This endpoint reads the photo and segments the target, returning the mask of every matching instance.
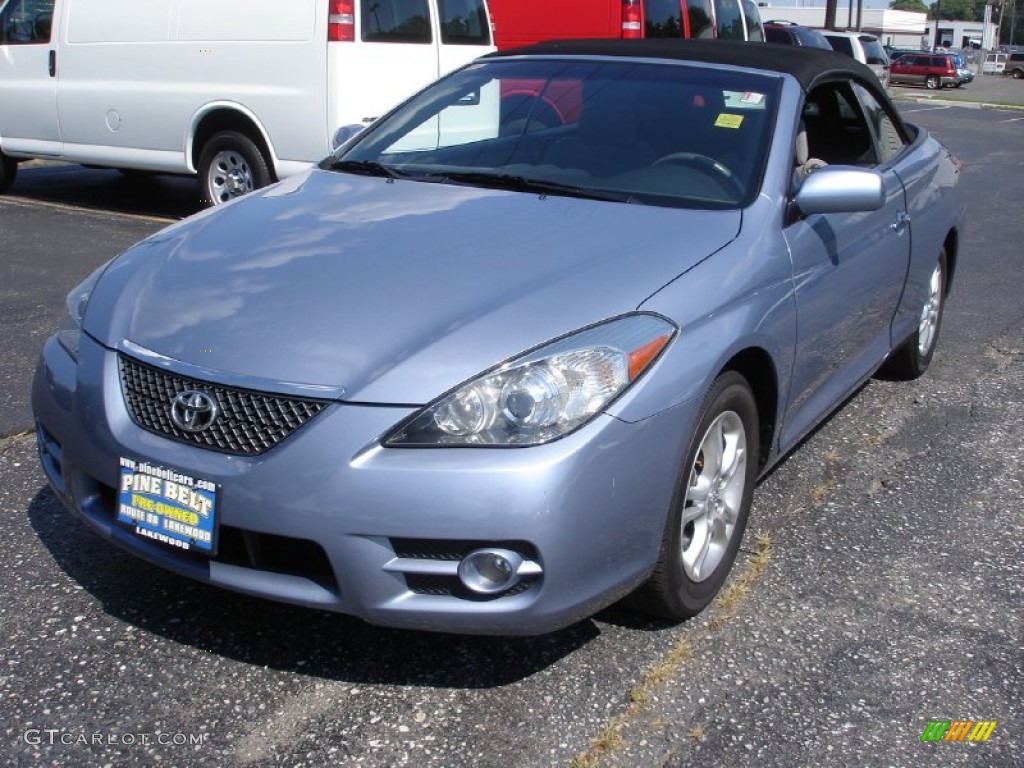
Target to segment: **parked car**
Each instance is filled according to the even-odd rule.
[[[832,51],[720,41],[577,41],[489,55],[432,85],[350,140],[319,167],[164,229],[99,268],[68,295],[66,320],[44,346],[32,392],[41,463],[53,491],[91,530],[131,553],[186,577],[263,597],[351,614],[383,625],[466,633],[529,634],[564,627],[627,595],[643,610],[678,621],[700,612],[721,588],[740,547],[756,482],[881,367],[889,377],[917,378],[932,362],[947,294],[957,271],[962,214],[958,161],[922,128],[905,124],[869,69]],[[550,127],[497,109],[504,80],[540,80],[583,101],[564,122]]]
[[[1024,78],[1024,52],[1012,52],[1007,55],[1003,73],[1016,79],[1020,79]]]
[[[947,87],[955,87],[961,83],[952,55],[947,54],[922,53],[905,55],[893,62],[890,68],[890,79],[893,84],[923,85],[931,90]]]
[[[715,38],[763,41],[760,15],[755,0],[558,0],[488,0],[494,26],[494,38],[499,51],[552,39],[603,38],[639,39],[646,38]]]
[[[850,57],[863,64],[867,65],[874,73],[883,87],[888,87],[890,62],[880,41],[873,35],[857,32],[843,32],[827,30],[823,33],[833,49]]]
[[[982,74],[1003,74],[1005,67],[1007,58],[1007,54],[1003,53],[987,53],[982,66]]]
[[[957,74],[957,82],[955,87],[959,87],[964,84],[973,82],[975,76],[973,71],[967,64],[964,58],[961,54],[950,54]]]
[[[765,42],[795,45],[831,50],[831,46],[828,41],[820,31],[799,25],[792,22],[774,20],[763,23]]]
[[[286,14],[277,0],[150,0],[141,3],[118,0],[8,0],[0,10],[0,193],[12,184],[19,159],[50,158],[127,170],[197,175],[202,201],[212,206],[305,169],[332,151],[331,137],[341,126],[367,123],[435,78],[493,49],[485,0],[288,0]]]

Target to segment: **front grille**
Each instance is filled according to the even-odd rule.
[[[132,420],[143,429],[173,439],[224,453],[239,455],[259,455],[273,447],[324,409],[329,401],[290,397],[244,389],[217,385],[181,376],[144,364],[119,354],[119,366],[123,394]],[[187,432],[178,428],[171,419],[172,404],[178,393],[198,389],[215,399],[220,414],[211,426],[200,432]]]

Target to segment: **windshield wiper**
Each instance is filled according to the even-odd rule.
[[[389,166],[383,164],[376,161],[364,160],[338,160],[330,166],[331,170],[345,172],[353,174],[397,179],[406,178],[406,175]]]
[[[541,179],[533,179],[517,175],[480,171],[469,171],[465,172],[447,172],[430,174],[416,178],[420,180],[444,183],[451,182],[459,184],[476,185],[505,190],[531,192],[588,199],[627,203],[637,203],[636,198],[626,193],[592,189],[584,187]]]

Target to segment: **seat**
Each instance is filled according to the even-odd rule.
[[[805,124],[801,121],[795,142],[795,182],[798,184],[813,172],[828,165],[825,161],[810,156],[810,152],[807,132]]]
[[[647,142],[640,139],[635,113],[629,103],[614,98],[622,94],[606,92],[585,100],[575,133],[552,144],[545,153],[544,162],[568,169],[578,169],[597,177],[607,177],[651,166],[656,153]]]

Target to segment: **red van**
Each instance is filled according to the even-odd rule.
[[[584,38],[636,38],[651,37],[724,38],[757,41],[764,40],[759,12],[754,0],[488,0],[494,29],[494,41],[499,50],[555,39]]]

